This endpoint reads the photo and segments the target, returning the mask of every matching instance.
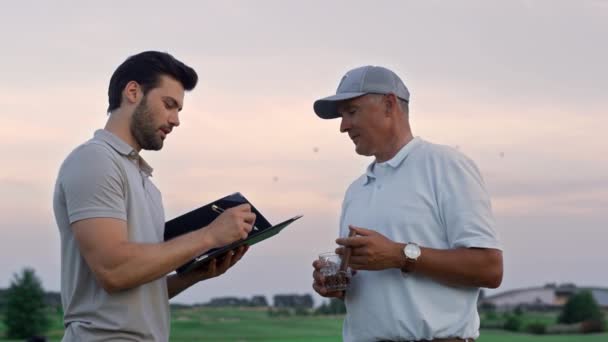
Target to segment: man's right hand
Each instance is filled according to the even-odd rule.
[[[345,291],[341,290],[337,291],[329,291],[325,286],[324,281],[324,277],[321,273],[320,270],[322,266],[322,261],[318,260],[315,260],[312,265],[314,269],[313,273],[313,277],[314,281],[312,286],[315,291],[320,295],[324,297],[331,298],[335,298],[344,299]]]
[[[220,247],[231,243],[238,240],[247,238],[247,237],[253,226],[256,217],[255,213],[251,212],[251,206],[248,204],[243,204],[227,209],[221,214],[205,229],[210,235],[211,240],[215,246]]]

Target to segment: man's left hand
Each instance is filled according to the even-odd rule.
[[[222,256],[214,259],[203,265],[192,272],[196,277],[197,281],[201,281],[219,276],[223,274],[230,268],[236,264],[243,256],[248,250],[248,246],[244,245],[234,250],[228,252]]]
[[[355,237],[345,238],[337,238],[336,243],[342,246],[336,249],[336,254],[344,255],[345,247],[350,247],[352,250],[349,265],[352,269],[359,270],[379,270],[391,268],[400,268],[404,258],[402,249],[404,245],[393,241],[381,234],[375,231],[363,228],[352,226],[348,227],[356,232]]]

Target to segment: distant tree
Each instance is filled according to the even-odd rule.
[[[6,289],[0,289],[0,311],[3,312],[4,312],[6,304],[6,299],[7,295],[6,295],[8,290]]]
[[[7,299],[4,324],[5,322],[7,338],[26,339],[35,336],[44,334],[50,326],[50,321],[46,314],[46,306],[44,300],[45,294],[40,280],[35,274],[34,270],[29,268],[25,268],[20,275],[15,274],[7,293]]]
[[[261,295],[257,295],[259,296],[253,296],[251,300],[251,306],[258,307],[266,307],[268,306],[268,302],[265,296]]]
[[[484,301],[479,304],[479,308],[481,311],[488,312],[495,312],[496,310],[496,305],[493,303],[488,301]]]
[[[344,303],[343,300],[342,300],[335,298],[331,298],[328,303],[325,303],[315,310],[315,314],[324,315],[328,315],[345,314],[346,312],[346,308]]]
[[[571,296],[562,311],[558,319],[558,322],[567,324],[583,322],[584,321],[603,321],[603,315],[598,305],[590,291],[582,291]]]

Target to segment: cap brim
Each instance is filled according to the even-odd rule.
[[[367,93],[361,92],[351,93],[342,93],[323,98],[315,101],[313,107],[315,112],[320,118],[325,119],[331,119],[341,117],[337,110],[339,101],[342,101],[351,99],[365,95]]]

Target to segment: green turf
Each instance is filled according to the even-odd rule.
[[[171,341],[244,341],[340,341],[341,318],[313,317],[305,317],[273,318],[269,317],[266,310],[205,309],[178,311],[173,313]]]
[[[180,309],[172,312],[171,333],[171,341],[177,342],[194,341],[215,341],[252,342],[256,341],[273,342],[336,342],[341,341],[341,333],[342,317],[338,316],[321,317],[317,316],[296,316],[275,318],[269,317],[266,310],[222,308],[198,308],[196,309]],[[541,335],[515,334],[499,330],[482,330],[478,341],[485,342],[608,342],[608,333],[585,335]],[[63,333],[60,314],[54,314],[51,329],[47,334],[50,342],[60,341]],[[523,319],[527,322],[541,321],[548,322],[554,321],[555,314],[540,314],[526,313]],[[5,327],[0,321],[0,336],[4,336]],[[9,341],[0,337],[0,341],[5,342]]]
[[[532,335],[516,333],[511,333],[503,331],[482,330],[480,338],[476,341],[481,342],[608,342],[608,333],[583,335]]]

